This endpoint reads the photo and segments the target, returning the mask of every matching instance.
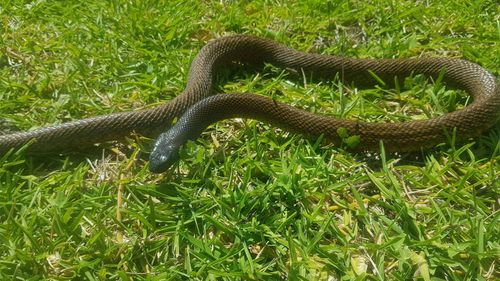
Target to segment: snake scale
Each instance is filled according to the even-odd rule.
[[[179,147],[189,139],[194,139],[210,124],[222,119],[236,117],[252,118],[271,123],[288,130],[312,136],[322,135],[335,143],[341,143],[337,130],[344,127],[348,134],[359,136],[360,142],[356,150],[377,150],[381,139],[388,151],[410,151],[433,146],[446,140],[446,135],[455,130],[458,137],[465,138],[477,135],[494,125],[500,114],[500,84],[495,76],[476,64],[462,59],[443,58],[393,59],[358,59],[301,52],[269,39],[243,35],[234,35],[213,40],[204,46],[192,63],[186,87],[182,93],[169,102],[150,109],[112,114],[84,119],[24,132],[18,132],[0,136],[0,154],[20,147],[30,142],[27,152],[60,152],[83,146],[122,138],[134,132],[146,136],[159,136],[150,157],[150,170],[154,172],[164,171],[176,160]],[[213,85],[217,71],[235,62],[260,65],[265,63],[310,74],[317,78],[330,78],[340,73],[342,80],[365,85],[373,85],[377,83],[372,73],[389,85],[394,85],[396,79],[402,83],[404,78],[414,74],[423,74],[436,79],[444,70],[444,81],[449,85],[466,91],[474,100],[462,109],[432,119],[394,123],[375,123],[335,118],[313,114],[259,95],[251,94],[216,94]],[[170,127],[173,120],[179,117],[178,122],[167,132],[159,134]]]

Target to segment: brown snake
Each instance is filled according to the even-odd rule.
[[[324,135],[328,139],[337,143],[341,141],[337,132],[337,128],[345,128],[349,135],[356,135],[360,137],[359,150],[377,149],[381,139],[388,151],[409,151],[432,146],[446,140],[446,135],[456,129],[457,136],[461,138],[475,136],[492,126],[500,116],[500,84],[494,76],[478,65],[461,59],[443,58],[409,59],[354,59],[336,56],[313,54],[300,52],[268,39],[241,35],[235,35],[214,40],[205,45],[192,63],[186,88],[181,94],[168,103],[150,109],[113,114],[84,119],[44,128],[0,136],[0,155],[12,148],[18,148],[31,141],[28,152],[67,151],[76,147],[122,138],[134,132],[148,136],[155,136],[170,126],[173,119],[180,116],[194,105],[206,115],[191,118],[191,125],[182,124],[175,126],[173,130],[185,129],[192,130],[194,121],[195,131],[200,131],[211,122],[237,116],[253,118],[269,122],[292,131],[314,136]],[[312,74],[318,78],[332,78],[338,72],[344,81],[372,85],[377,84],[370,71],[389,85],[395,85],[395,76],[401,84],[405,77],[415,74],[424,74],[437,79],[441,71],[445,72],[444,81],[451,86],[464,90],[473,97],[473,102],[462,109],[432,119],[395,123],[374,123],[342,119],[312,114],[265,97],[249,94],[223,94],[214,96],[213,81],[218,69],[225,67],[234,62],[256,64],[268,63],[281,67]],[[194,138],[197,133],[184,133],[184,138]],[[162,141],[158,141],[154,150],[159,149]],[[152,170],[160,171],[166,167]]]

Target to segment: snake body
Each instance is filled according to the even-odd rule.
[[[448,58],[402,59],[357,59],[300,52],[269,39],[242,35],[218,38],[204,46],[192,63],[186,87],[182,93],[169,102],[150,109],[112,114],[79,120],[39,129],[0,136],[0,155],[13,148],[18,148],[30,142],[27,150],[31,152],[52,152],[67,151],[74,148],[121,138],[134,133],[153,137],[169,127],[174,119],[187,113],[169,132],[161,135],[154,148],[152,158],[153,170],[159,171],[165,169],[165,156],[160,147],[168,141],[184,143],[186,139],[194,138],[211,122],[230,117],[247,117],[269,122],[290,130],[308,135],[317,136],[322,134],[333,142],[341,142],[337,132],[337,128],[346,128],[348,135],[356,135],[360,137],[359,150],[372,150],[377,148],[381,139],[388,150],[410,151],[435,145],[446,140],[446,135],[455,129],[457,136],[463,138],[475,136],[492,126],[500,116],[500,85],[495,76],[476,64],[465,60]],[[432,119],[395,123],[374,123],[334,118],[312,114],[265,97],[249,94],[215,94],[213,83],[217,71],[235,62],[260,65],[266,63],[311,74],[319,78],[332,78],[338,72],[345,81],[369,85],[377,82],[372,73],[389,85],[394,85],[395,78],[400,81],[411,74],[424,74],[436,79],[443,70],[446,83],[463,90],[472,96],[473,102],[462,109]]]

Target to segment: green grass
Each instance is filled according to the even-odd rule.
[[[132,139],[71,155],[25,156],[20,152],[0,157],[0,280],[72,279],[87,280],[281,280],[494,280],[498,278],[499,240],[499,126],[468,142],[450,142],[431,150],[413,154],[358,154],[249,120],[229,120],[213,125],[199,141],[185,145],[179,165],[162,175],[148,174],[146,158],[151,143],[143,139]],[[305,1],[42,1],[2,1],[0,5],[0,118],[6,125],[23,130],[101,114],[152,107],[175,97],[184,87],[191,60],[208,40],[227,34],[244,33],[272,38],[302,51],[367,58],[426,57],[445,56],[465,58],[479,63],[500,77],[500,8],[495,1],[327,1],[323,0]],[[296,79],[270,65],[260,72],[239,70],[223,76],[218,86],[222,91],[255,92],[316,112],[371,121],[398,121],[433,117],[468,104],[467,96],[414,76],[401,91],[388,91],[382,87],[364,90],[341,86],[337,81],[318,83]]]

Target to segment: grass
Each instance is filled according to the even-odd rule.
[[[69,155],[29,157],[20,152],[0,156],[0,275],[2,280],[49,279],[120,280],[280,280],[495,280],[498,276],[499,241],[498,214],[500,129],[498,125],[479,138],[457,143],[452,140],[434,149],[414,154],[377,153],[357,154],[253,121],[232,119],[211,127],[199,141],[190,143],[181,151],[181,163],[163,175],[151,175],[147,169],[148,140],[132,139]],[[207,40],[226,34],[243,33],[269,37],[303,51],[368,58],[452,56],[470,59],[500,76],[500,10],[495,1],[356,1],[176,1],[38,1],[3,1],[0,5],[0,117],[6,125],[22,130],[101,114],[151,107],[172,99],[184,88],[190,62]],[[467,96],[413,76],[401,91],[388,91],[382,87],[363,90],[341,86],[336,82],[315,84],[307,80],[298,80],[271,66],[259,72],[239,71],[221,78],[218,87],[224,91],[251,92],[267,95],[314,112],[373,121],[395,121],[429,118],[467,104]]]

